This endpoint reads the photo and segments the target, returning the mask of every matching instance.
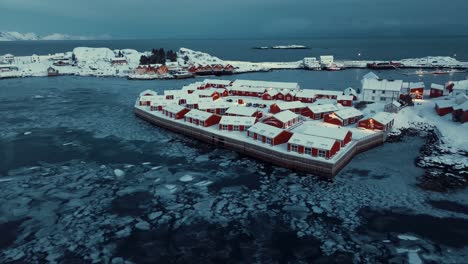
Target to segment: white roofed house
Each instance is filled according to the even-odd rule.
[[[289,110],[295,113],[301,113],[302,111],[306,106],[305,104],[299,101],[293,101],[289,102],[280,102],[270,105],[270,112],[274,114],[278,113],[282,111]]]
[[[188,91],[180,90],[166,90],[165,89],[164,94],[166,97],[166,99],[175,99],[175,97],[177,97],[186,96],[188,93]]]
[[[177,104],[170,104],[165,106],[164,105],[162,112],[164,115],[172,119],[180,119],[184,118],[185,114],[191,110]]]
[[[221,116],[211,113],[205,111],[201,111],[196,109],[192,109],[187,113],[185,114],[184,119],[185,122],[188,122],[198,126],[207,127],[209,127],[215,125],[219,123],[221,119]]]
[[[363,79],[362,93],[361,100],[368,102],[384,102],[389,103],[394,100],[398,100],[400,95],[403,84],[403,80],[397,80],[375,79]]]
[[[358,96],[358,94],[357,92],[354,88],[350,87],[349,87],[347,88],[343,91],[344,96],[345,95],[349,95],[353,96],[353,100],[357,100]]]
[[[257,123],[249,128],[247,132],[248,137],[254,140],[260,141],[269,145],[273,146],[286,143],[290,138],[293,134],[290,132],[267,124],[261,123]]]
[[[325,122],[341,126],[344,126],[356,123],[359,119],[360,120],[363,116],[362,112],[361,112],[355,108],[351,107],[345,109],[333,112],[334,113],[326,114],[324,117],[324,122]]]
[[[379,79],[379,78],[375,73],[371,71],[371,72],[368,73],[364,75],[361,82],[363,82],[364,79]]]
[[[301,133],[309,135],[327,138],[333,139],[339,141],[341,146],[342,147],[346,146],[352,139],[352,133],[350,130],[333,128],[334,127],[313,126],[309,126],[303,131],[301,131]]]
[[[243,116],[250,117],[261,118],[262,116],[262,112],[257,109],[252,107],[238,106],[230,106],[225,113],[228,116]]]
[[[286,110],[264,119],[262,122],[269,125],[285,129],[299,123],[300,119],[298,115],[294,113],[289,110]]]
[[[150,110],[153,111],[163,111],[164,107],[168,105],[175,104],[177,103],[173,100],[167,100],[164,98],[160,99],[160,97],[159,96],[155,96],[150,102]],[[161,97],[163,97],[162,95]]]
[[[394,121],[394,115],[386,112],[379,112],[372,117],[370,118],[363,119],[358,122],[358,127],[373,130],[389,131],[393,127]]]
[[[143,96],[147,96],[154,95],[152,96],[158,95],[158,93],[152,90],[144,90],[144,91],[140,93],[140,97]]]
[[[444,95],[445,87],[443,85],[432,83],[430,89],[430,98],[435,98],[440,97]]]
[[[343,106],[352,106],[353,104],[353,96],[351,95],[339,95],[337,98],[337,102]]]
[[[6,54],[0,57],[0,63],[2,62],[11,64],[12,63],[13,63],[15,58],[14,55],[10,54]]]
[[[278,94],[276,95],[276,99],[279,100],[290,101],[294,101],[296,92],[293,90],[283,89],[279,90],[278,88]]]
[[[307,69],[318,70],[320,70],[321,69],[320,64],[316,57],[305,57],[303,60],[304,67]]]
[[[468,95],[468,80],[461,80],[459,81],[454,81],[452,82],[453,86],[451,88],[451,92],[453,97],[455,97],[460,94]]]
[[[139,97],[139,105],[142,106],[150,106],[150,102],[154,100],[165,100],[165,97],[160,95],[144,95]]]
[[[209,79],[205,79],[200,87],[207,88],[224,88],[228,86],[231,86],[232,82],[231,80],[210,79]]]
[[[301,113],[303,116],[311,118],[315,120],[322,119],[325,115],[333,112],[338,110],[338,108],[333,104],[325,104],[321,105],[315,105],[309,106],[303,109]]]
[[[320,62],[322,66],[326,66],[330,65],[334,63],[334,57],[331,55],[323,55],[321,56],[320,57]]]
[[[312,103],[315,101],[316,95],[316,90],[308,89],[303,89],[298,91],[297,91],[295,95],[295,100],[300,101],[306,103]]]
[[[190,109],[198,109],[200,104],[209,103],[215,102],[213,100],[213,98],[209,97],[200,98],[198,97],[187,97],[185,101],[185,106]]]
[[[257,119],[255,117],[237,116],[222,116],[220,121],[219,124],[219,130],[228,131],[245,131],[255,124]]]
[[[231,95],[238,96],[244,96],[261,97],[267,90],[266,88],[256,87],[254,87],[240,86],[235,83],[229,88],[229,92]]]
[[[425,86],[424,82],[403,82],[402,84],[401,93],[403,94],[407,94],[411,95],[412,98],[417,99],[422,99],[423,97],[424,90]]]
[[[288,151],[295,152],[299,154],[308,155],[314,157],[318,157],[326,159],[330,159],[341,149],[340,144],[337,140],[317,136],[309,135],[298,133],[294,133],[288,142]]]
[[[221,100],[216,100],[218,101],[206,102],[202,102],[198,104],[198,109],[204,111],[220,115],[224,115],[228,108],[231,107],[232,104],[226,102]]]
[[[399,101],[395,100],[390,103],[385,105],[384,107],[384,111],[390,113],[398,113],[403,107],[403,106]]]

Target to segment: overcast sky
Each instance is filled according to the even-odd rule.
[[[32,32],[43,35],[59,32],[74,35],[99,35],[108,34],[116,38],[289,38],[313,38],[314,36],[347,37],[367,35],[372,36],[412,36],[468,35],[468,0],[233,0],[56,0],[0,0],[0,31]]]

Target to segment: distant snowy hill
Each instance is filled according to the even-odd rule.
[[[19,41],[42,40],[85,40],[104,39],[108,39],[112,38],[108,35],[94,36],[76,36],[65,34],[54,33],[49,35],[44,36],[40,36],[34,33],[30,33],[8,32],[0,32],[0,41]]]

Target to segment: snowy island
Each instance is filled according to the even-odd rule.
[[[450,149],[455,156],[468,151],[466,138],[455,137],[455,134],[466,134],[468,118],[468,81],[450,84],[447,88],[442,88],[442,94],[430,93],[414,83],[379,79],[375,74],[367,74],[363,80],[363,93],[358,95],[352,87],[341,91],[301,89],[297,83],[271,82],[243,80],[230,81],[208,79],[185,86],[180,90],[166,90],[162,96],[150,90],[141,93],[135,105],[135,115],[158,126],[189,136],[213,145],[227,148],[279,166],[327,177],[333,177],[357,154],[384,143],[387,138],[391,138],[409,128],[417,126],[421,129],[436,130],[445,149]],[[457,162],[453,159],[442,163],[455,165],[462,170],[468,166],[468,162],[462,158]],[[366,91],[377,91],[383,96],[375,102],[374,98],[366,98]],[[441,164],[441,156],[428,156],[423,160],[428,163],[435,162]],[[453,111],[453,119],[462,123],[441,119],[440,115],[444,115]],[[424,96],[432,98],[424,101]],[[451,108],[446,111],[441,108]]]
[[[349,68],[367,68],[369,64],[386,62],[336,60],[330,55],[322,56],[318,59],[311,57],[299,61],[287,62],[256,62],[223,60],[209,54],[184,48],[180,48],[176,53],[177,57],[174,61],[168,61],[163,65],[140,65],[141,56],[150,56],[151,52],[141,52],[131,49],[112,50],[107,48],[97,48],[79,47],[69,52],[44,55],[18,56],[7,54],[0,56],[0,78],[31,77],[66,75],[109,77],[109,76],[148,80],[153,79],[186,78],[195,75],[219,75],[266,71],[284,69],[305,69],[334,71]],[[401,68],[451,68],[464,69],[468,68],[468,63],[458,61],[449,57],[427,57],[396,61]]]

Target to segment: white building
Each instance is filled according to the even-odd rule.
[[[461,94],[468,95],[468,80],[461,80],[459,81],[453,81],[452,84],[453,82],[452,92],[452,96],[456,97],[457,95]]]
[[[311,69],[316,70],[321,68],[320,65],[319,61],[317,61],[316,57],[305,57],[303,60],[304,67],[308,69]]]
[[[361,100],[369,102],[384,102],[389,103],[394,100],[398,100],[402,88],[403,82],[402,80],[397,80],[375,79],[362,79],[362,93]]]
[[[334,63],[334,57],[331,55],[323,55],[325,56],[320,56],[320,62],[322,66],[324,66],[329,65]]]
[[[0,57],[0,62],[11,63],[15,62],[14,61],[14,55],[10,54],[6,54]]]

